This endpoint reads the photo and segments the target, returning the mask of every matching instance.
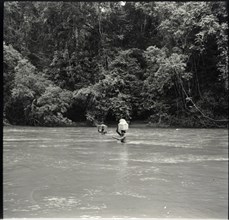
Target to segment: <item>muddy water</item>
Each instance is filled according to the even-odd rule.
[[[222,218],[227,219],[228,213],[228,143],[227,130],[221,129],[152,129],[134,128],[129,130],[126,144],[117,143],[113,138],[115,128],[110,129],[107,135],[99,135],[95,128],[44,128],[22,127],[4,127],[3,151],[4,205],[4,218],[39,218],[69,218],[95,217],[108,218],[112,217],[185,218]]]

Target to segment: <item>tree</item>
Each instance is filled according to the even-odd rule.
[[[129,2],[124,3],[118,2],[4,2],[4,10],[4,116],[8,118],[11,123],[37,125],[57,125],[70,124],[74,121],[87,121],[94,123],[101,120],[116,121],[122,116],[129,120],[147,120],[153,123],[190,126],[216,126],[217,120],[221,120],[227,116],[228,105],[227,101],[228,93],[228,56],[227,35],[228,27],[227,20],[228,16],[224,2]]]

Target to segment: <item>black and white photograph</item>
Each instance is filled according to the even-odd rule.
[[[226,1],[57,1],[4,1],[3,6],[3,105],[2,109],[3,121],[2,174],[3,178],[3,219],[158,219],[187,219],[228,220],[228,5]]]

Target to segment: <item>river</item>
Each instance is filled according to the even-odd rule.
[[[85,218],[89,217],[108,218],[214,218],[228,219],[228,131],[224,129],[170,129],[130,128],[127,134],[127,143],[122,144],[111,138],[115,135],[115,128],[110,128],[108,134],[100,135],[95,128],[82,127],[70,128],[52,128],[12,126],[3,128],[3,188],[4,218]]]

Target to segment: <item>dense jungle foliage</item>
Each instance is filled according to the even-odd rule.
[[[228,19],[226,2],[125,2],[50,2],[14,2],[4,2],[4,121],[3,122],[16,125],[55,126],[77,125],[80,121],[95,124],[100,121],[108,122],[114,122],[122,117],[130,121],[141,120],[156,126],[211,127],[227,127],[228,109]]]

